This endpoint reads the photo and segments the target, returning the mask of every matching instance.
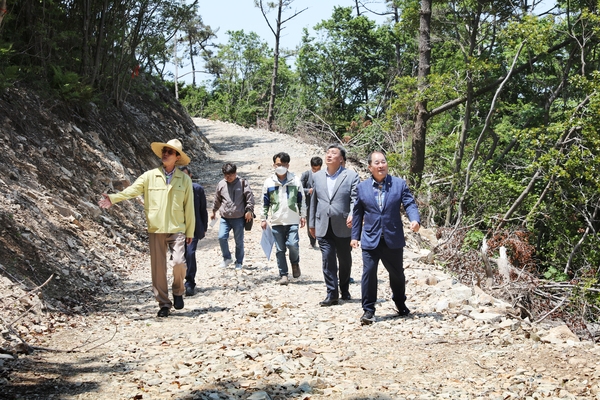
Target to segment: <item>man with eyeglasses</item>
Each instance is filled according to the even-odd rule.
[[[158,317],[168,317],[171,306],[181,310],[184,306],[183,295],[185,291],[184,280],[186,273],[185,244],[191,244],[194,237],[195,224],[194,198],[191,178],[175,166],[190,164],[190,158],[183,152],[181,142],[177,139],[171,139],[167,143],[155,142],[151,143],[152,150],[162,160],[162,166],[148,171],[138,177],[133,184],[117,194],[102,194],[103,198],[98,203],[101,208],[110,208],[114,203],[144,195],[144,206],[148,229],[150,246],[152,289],[159,306]],[[167,266],[172,267],[173,275],[172,291],[173,295],[173,303],[168,297]]]
[[[375,304],[377,300],[377,270],[380,259],[389,274],[392,297],[399,316],[406,316],[411,313],[405,303],[405,278],[403,266],[403,248],[405,244],[401,211],[403,206],[410,221],[411,231],[418,232],[420,225],[420,217],[416,203],[407,184],[403,179],[389,175],[387,161],[383,152],[375,151],[369,155],[367,162],[372,177],[360,183],[357,188],[357,196],[353,210],[351,240],[351,246],[355,248],[362,247],[363,271],[361,282],[362,306],[364,313],[360,320],[361,325],[369,325],[375,322]]]

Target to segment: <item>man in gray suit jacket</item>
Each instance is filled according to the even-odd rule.
[[[344,147],[338,144],[332,144],[327,148],[325,160],[327,168],[314,174],[313,179],[313,191],[311,199],[309,218],[309,228],[311,235],[317,239],[322,253],[323,272],[327,290],[327,296],[319,305],[324,306],[337,305],[340,295],[343,300],[350,300],[349,287],[352,261],[350,241],[352,222],[352,214],[359,178],[356,172],[345,169],[342,165],[346,158],[346,153]],[[338,278],[338,261],[339,263],[339,281]]]

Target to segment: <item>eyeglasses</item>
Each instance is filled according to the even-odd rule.
[[[162,150],[162,154],[166,154],[170,155],[178,153],[174,150],[169,148],[163,148]]]

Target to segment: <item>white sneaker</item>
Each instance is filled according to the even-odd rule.
[[[238,270],[242,270],[243,267],[241,263],[236,263],[235,265],[235,269]]]
[[[221,262],[220,267],[221,268],[226,268],[232,263],[232,259],[225,259]]]

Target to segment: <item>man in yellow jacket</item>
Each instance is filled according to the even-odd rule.
[[[176,166],[189,164],[190,159],[182,150],[182,144],[177,138],[164,143],[156,142],[151,143],[152,150],[162,161],[162,166],[144,173],[129,187],[117,194],[102,194],[103,198],[98,203],[101,208],[108,208],[121,201],[143,195],[150,243],[151,271],[153,292],[160,308],[157,317],[168,317],[172,305],[176,310],[184,307],[183,295],[185,291],[184,280],[186,272],[185,243],[191,243],[194,236],[195,216],[192,181],[188,175],[179,170]],[[167,271],[168,266],[172,266],[173,274],[172,290],[174,301],[170,301],[168,294]],[[171,254],[167,265],[167,254],[169,250]]]

